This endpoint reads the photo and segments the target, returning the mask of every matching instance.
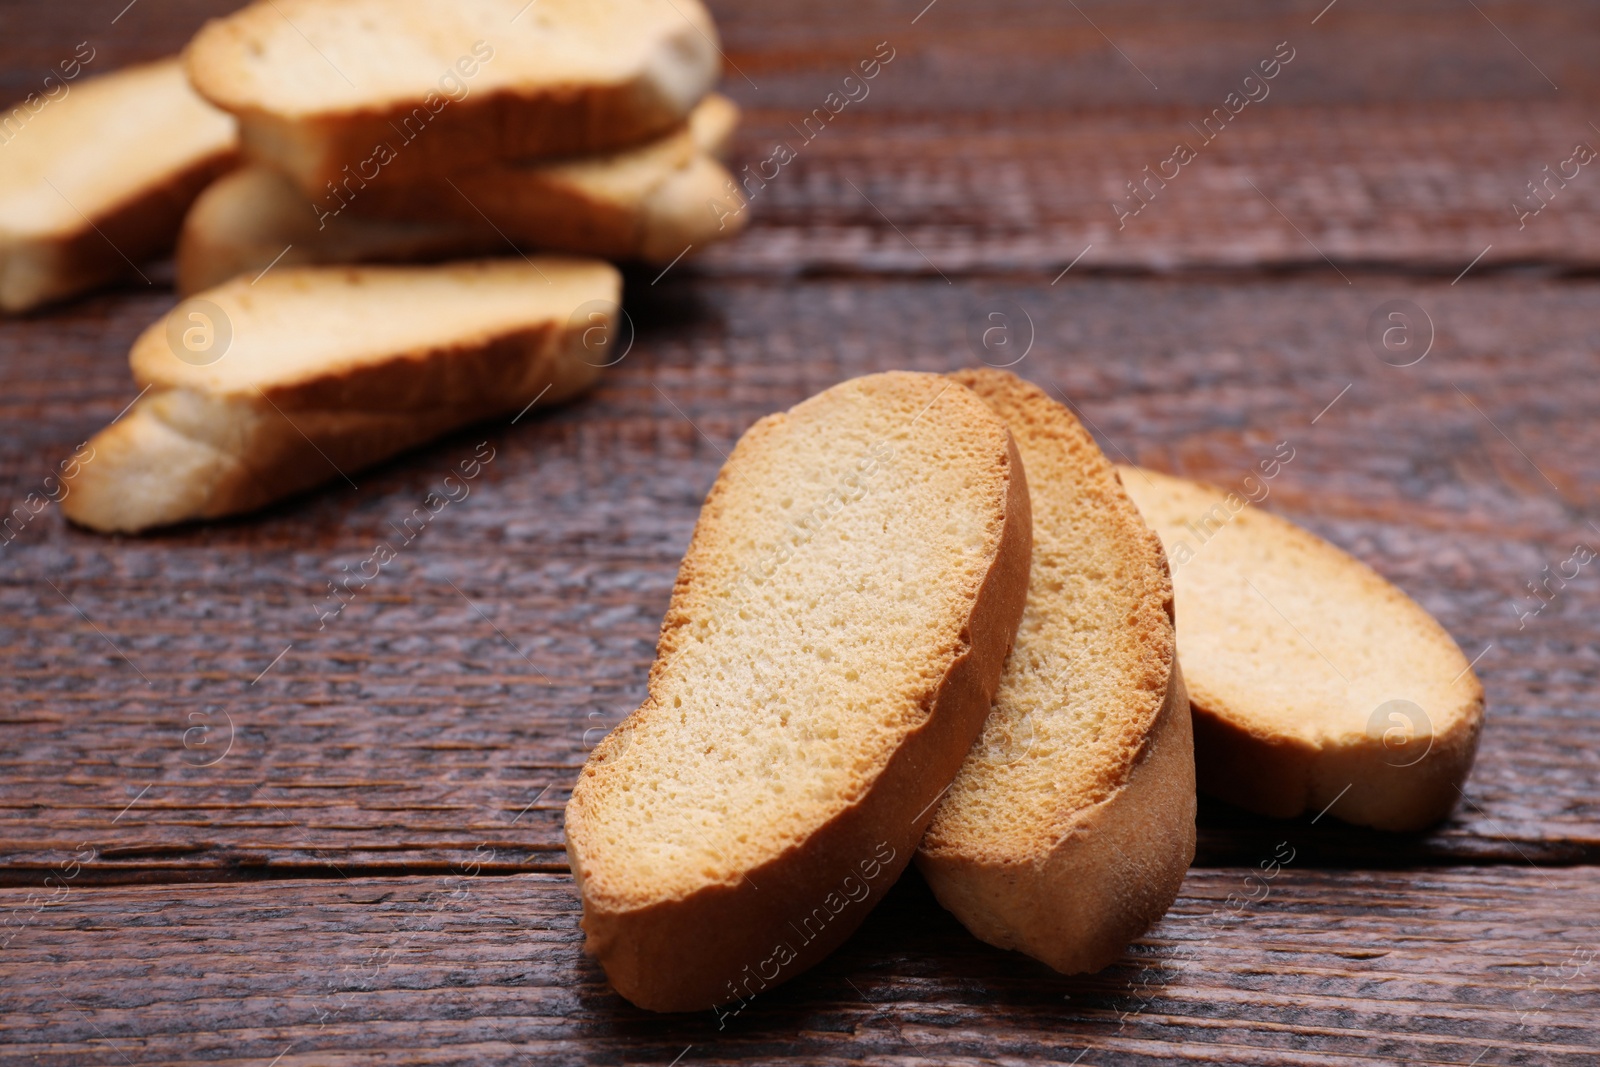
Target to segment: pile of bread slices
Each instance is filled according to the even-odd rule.
[[[734,1010],[822,958],[855,928],[914,857],[941,902],[979,937],[1070,972],[1105,966],[1170,906],[1194,851],[1196,787],[1272,817],[1317,812],[1382,829],[1420,829],[1450,811],[1471,764],[1483,715],[1483,690],[1454,641],[1418,605],[1352,557],[1229,493],[1108,462],[1066,408],[1008,372],[892,373],[846,381],[748,430],[711,489],[673,593],[644,705],[596,747],[566,809],[567,840],[590,946],[620,993],[646,1008]],[[732,105],[708,93],[719,67],[714,27],[696,0],[267,0],[205,27],[183,58],[86,81],[25,115],[0,146],[0,310],[25,310],[121,276],[176,243],[182,302],[133,344],[136,402],[79,453],[61,503],[69,518],[98,531],[131,531],[243,512],[355,471],[455,427],[573,397],[620,357],[620,274],[607,262],[541,250],[669,264],[740,226],[739,194],[715,158],[737,119]],[[431,266],[369,265],[489,253],[514,254]]]
[[[731,454],[706,500],[663,624],[646,702],[594,749],[566,807],[567,852],[583,901],[587,944],[620,994],[650,1010],[715,1009],[721,1021],[822,958],[855,929],[913,857],[939,901],[979,938],[1071,973],[1105,967],[1170,906],[1194,853],[1197,787],[1268,816],[1318,814],[1391,830],[1421,829],[1450,811],[1473,761],[1483,713],[1483,690],[1455,642],[1424,610],[1368,568],[1326,542],[1219,489],[1108,462],[1067,408],[1009,372],[985,369],[947,375],[894,372],[850,380],[752,426]]]
[[[140,401],[83,454],[95,456],[66,512],[79,523],[113,532],[235,513],[344,474],[466,422],[571,397],[619,356],[620,276],[604,259],[666,266],[740,230],[747,215],[735,182],[720,162],[739,117],[734,104],[711,91],[722,65],[715,27],[699,0],[263,0],[205,26],[180,57],[75,81],[51,99],[30,99],[0,117],[0,312],[23,312],[144,271],[144,263],[176,249],[176,286],[187,299],[139,338],[130,357]]]

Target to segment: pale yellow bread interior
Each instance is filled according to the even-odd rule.
[[[595,381],[609,354],[593,348],[597,327],[615,332],[621,276],[600,261],[544,257],[460,263],[436,267],[282,268],[253,283],[244,277],[185,301],[139,336],[129,358],[141,394],[125,415],[91,440],[95,455],[72,482],[62,508],[73,521],[97,530],[127,532],[248,511],[326,481],[338,481],[379,460],[469,422],[571,398]],[[202,350],[191,351],[184,338],[194,338]]]
[[[568,851],[584,900],[588,944],[619,991],[645,1008],[683,1010],[731,1000],[744,963],[771,955],[776,940],[792,941],[798,958],[781,968],[780,980],[811,964],[859,922],[904,864],[985,716],[1026,592],[1027,497],[1023,475],[1004,426],[970,391],[940,376],[895,371],[845,382],[755,425],[740,439],[706,502],[665,619],[646,702],[594,750],[567,806]],[[866,896],[811,943],[791,929],[876,854],[885,867],[864,882]]]
[[[20,310],[85,289],[119,275],[135,276],[135,266],[170,247],[185,208],[201,186],[230,161],[237,147],[234,118],[202,101],[189,87],[179,60],[173,59],[64,83],[67,91],[19,121],[26,108],[10,111],[5,142],[0,148],[0,309]]]
[[[1034,521],[1034,544],[1027,607],[987,723],[935,815],[918,855],[919,865],[941,902],[981,939],[1026,952],[1065,972],[1095,970],[1111,962],[1171,905],[1195,850],[1195,786],[1189,710],[1176,655],[1171,584],[1159,541],[1140,518],[1111,465],[1072,414],[1043,390],[1002,370],[972,370],[951,375],[977,393],[1009,426],[1028,470]]]
[[[731,150],[733,136],[738,128],[742,113],[737,104],[727,96],[714,92],[706,95],[692,110],[689,117],[690,132],[700,150],[718,160],[726,160]]]
[[[335,214],[324,201],[309,200],[287,176],[260,164],[242,168],[211,185],[190,210],[177,245],[179,291],[192,294],[246,272],[253,277],[270,268],[305,264],[426,261],[459,256],[541,250],[641,260],[664,265],[691,247],[738,234],[746,217],[727,189],[731,176],[710,157],[726,140],[739,112],[727,99],[713,93],[697,105],[686,127],[644,145],[568,162],[485,167],[447,182],[427,180],[374,186]],[[706,204],[726,202],[725,211],[712,211]]]
[[[1201,789],[1267,815],[1291,816],[1324,810],[1346,821],[1396,830],[1418,829],[1442,818],[1454,805],[1474,757],[1484,709],[1482,687],[1455,641],[1425,610],[1363,563],[1292,523],[1219,489],[1137,468],[1122,468],[1124,484],[1145,517],[1162,537],[1172,563],[1177,602],[1178,646],[1196,715],[1197,770]]]

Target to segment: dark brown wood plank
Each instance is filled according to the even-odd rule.
[[[754,4],[719,11],[733,62],[725,85],[749,110],[735,166],[751,193],[751,234],[707,253],[707,266],[737,274],[761,271],[1057,272],[1076,260],[1081,271],[1170,270],[1199,266],[1386,265],[1449,273],[1535,260],[1588,270],[1600,262],[1600,182],[1572,163],[1579,176],[1540,189],[1550,205],[1523,219],[1512,203],[1541,207],[1529,186],[1572,157],[1575,144],[1600,145],[1587,105],[1597,85],[1584,45],[1600,27],[1600,7],[1574,6],[1343,3],[1186,5],[1161,2],[1065,5],[1037,0],[982,4],[805,6],[782,14]],[[875,52],[881,39],[896,56],[849,104],[826,101],[850,67]],[[1226,100],[1273,54],[1294,57],[1245,104]],[[1185,166],[1165,164],[1181,141],[1199,156]],[[841,109],[824,126],[815,108]],[[1223,106],[1225,122],[1203,123]]]
[[[1560,93],[1592,97],[1600,85],[1588,42],[1600,28],[1600,6],[1591,0],[1552,5],[1523,0],[1489,0],[1473,5],[1427,0],[1399,7],[1376,0],[1297,0],[1291,3],[1229,0],[1197,6],[1177,0],[1081,0],[1069,6],[1046,0],[935,0],[830,0],[799,6],[768,0],[707,0],[722,34],[727,85],[752,100],[806,111],[882,39],[907,51],[914,73],[899,89],[881,88],[897,110],[943,115],[992,114],[1077,107],[1216,103],[1282,39],[1310,49],[1294,61],[1298,76],[1273,90],[1300,104],[1436,100],[1550,100]],[[73,6],[34,1],[0,7],[0,89],[8,99],[34,89],[34,81],[85,38],[105,49],[106,67],[153,58],[179,50],[203,21],[238,8],[237,0],[86,0]]]
[[[705,251],[703,267],[720,273],[893,272],[959,277],[963,273],[1036,273],[1047,281],[1070,267],[1079,273],[1337,266],[1348,274],[1395,268],[1455,275],[1535,262],[1575,272],[1600,266],[1600,178],[1571,160],[1579,143],[1596,152],[1600,139],[1582,104],[1515,102],[1298,106],[1271,98],[1242,112],[1208,144],[1193,128],[1209,113],[1207,107],[1078,109],[1043,114],[904,116],[869,99],[856,114],[846,111],[812,142],[796,131],[792,111],[755,110],[739,134],[736,169],[749,195],[750,229],[742,238]],[[1573,181],[1552,177],[1537,195],[1527,186],[1564,163]],[[1184,167],[1172,161],[1179,144],[1198,154]],[[768,160],[794,157],[781,170]]]
[[[499,871],[563,869],[560,807],[589,746],[641,699],[659,619],[701,500],[726,450],[749,423],[846,377],[895,366],[940,371],[977,362],[970,329],[992,308],[1007,308],[1020,344],[1027,315],[1037,336],[1018,372],[1060,391],[1085,414],[1109,453],[1227,485],[1283,440],[1297,451],[1266,502],[1368,560],[1438,615],[1477,664],[1489,690],[1489,724],[1463,806],[1434,833],[1397,839],[1322,823],[1303,832],[1307,862],[1385,865],[1479,859],[1593,862],[1600,849],[1600,724],[1594,698],[1600,666],[1600,579],[1591,565],[1537,615],[1520,621],[1514,604],[1537,605],[1525,587],[1583,542],[1596,545],[1600,391],[1591,356],[1600,286],[1592,282],[1299,280],[982,282],[823,280],[776,286],[681,271],[658,284],[629,283],[639,341],[594,397],[546,419],[470,430],[377,470],[250,518],[140,539],[108,539],[69,529],[52,507],[0,552],[0,878],[29,886],[83,841],[103,850],[91,879],[202,879],[365,871],[446,871],[488,841]],[[0,329],[0,491],[14,503],[131,398],[121,348],[170,298],[107,297]],[[486,439],[498,451],[468,499],[444,512],[349,608],[319,631],[328,583],[388,539],[453,465]],[[1382,364],[1362,339],[1375,307],[1398,297],[1415,301],[1435,322],[1435,350],[1408,370]],[[1247,861],[1281,826],[1207,808],[1200,863]]]
[[[1594,130],[1600,3],[1261,2],[838,0],[802,5],[714,2],[729,61],[724,87],[748,109],[735,161],[758,167],[781,138],[799,151],[754,200],[746,236],[628,285],[639,343],[593,399],[543,419],[475,429],[258,517],[121,541],[69,530],[52,507],[0,548],[0,886],[0,1013],[0,1063],[910,1063],[1581,1064],[1596,1060],[1596,866],[1600,852],[1599,585],[1591,565],[1544,606],[1527,589],[1583,542],[1600,548],[1595,281],[1548,279],[1598,265],[1600,186],[1587,166],[1521,227],[1512,202]],[[1458,813],[1431,833],[1396,838],[1308,820],[1277,823],[1202,802],[1200,859],[1171,915],[1102,976],[1067,979],[971,940],[910,875],[838,957],[728,1021],[651,1017],[619,1002],[584,957],[560,839],[560,806],[590,744],[640,699],[658,621],[702,495],[730,443],[752,420],[851,375],[889,367],[941,370],[1016,353],[1034,341],[1017,370],[1069,397],[1113,456],[1230,484],[1279,440],[1297,452],[1267,503],[1370,561],[1433,610],[1479,662],[1491,705],[1481,756]],[[0,505],[13,506],[130,399],[126,346],[172,299],[164,264],[152,285],[0,325]],[[97,72],[169,53],[235,0],[0,5],[0,97],[16,99],[87,39]],[[319,630],[327,582],[386,540],[457,461],[486,439],[498,451],[470,498],[441,515],[352,606]],[[1111,205],[1284,40],[1294,61],[1123,228]],[[1402,297],[1431,315],[1434,349],[1415,367],[1385,366],[1366,340],[1374,311]],[[793,131],[882,40],[896,57],[815,141]],[[972,340],[1000,310],[1013,347],[985,351]],[[1247,879],[1283,842],[1296,856],[1269,884]]]
[[[958,1064],[997,1063],[1347,1065],[1397,1062],[1564,1067],[1595,1062],[1600,1008],[1594,916],[1600,908],[1600,875],[1593,869],[1542,871],[1521,867],[1368,873],[1307,870],[1291,862],[1264,881],[1257,866],[1192,872],[1173,911],[1118,964],[1095,976],[1068,978],[975,941],[938,907],[917,875],[908,875],[838,954],[795,981],[755,997],[736,1015],[659,1016],[634,1009],[609,991],[598,968],[582,955],[576,896],[565,876],[399,878],[277,884],[81,888],[67,879],[52,905],[37,911],[21,890],[0,891],[0,910],[14,920],[0,959],[0,1060],[44,1065],[93,1063],[420,1064]],[[1293,843],[1263,854],[1290,857]]]

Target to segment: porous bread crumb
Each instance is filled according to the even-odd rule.
[[[981,722],[1021,611],[1026,569],[1026,488],[1003,424],[964,387],[937,376],[895,372],[845,382],[784,413],[761,420],[743,436],[706,501],[663,626],[647,702],[592,753],[567,808],[568,852],[583,893],[589,942],[620,992],[644,1006],[664,1010],[726,1001],[725,981],[763,958],[813,897],[820,899],[880,838],[904,862]],[[828,931],[831,946],[859,922],[863,910]],[[697,908],[714,901],[715,929],[704,929]],[[796,968],[821,957],[819,945]]]
[[[1138,507],[1164,540],[1173,563],[1178,619],[1178,644],[1196,716],[1198,770],[1201,789],[1261,813],[1283,817],[1324,810],[1346,821],[1388,829],[1420,829],[1451,810],[1472,763],[1483,714],[1483,689],[1455,641],[1424,609],[1364,564],[1292,523],[1212,487],[1146,470],[1123,468],[1123,479]]]
[[[1029,473],[1034,520],[1034,544],[1027,607],[985,728],[939,808],[917,858],[935,893],[976,935],[1003,947],[1020,949],[1063,971],[1093,970],[1108,962],[1168,908],[1194,852],[1194,785],[1187,705],[1176,660],[1171,586],[1159,543],[1133,507],[1110,464],[1071,413],[1037,387],[1001,370],[974,370],[955,373],[1008,423]]]

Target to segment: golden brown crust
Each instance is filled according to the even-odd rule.
[[[1054,846],[1028,861],[1006,863],[951,851],[918,853],[917,864],[940,903],[960,919],[975,936],[998,947],[1022,951],[1066,974],[1098,971],[1121,957],[1128,944],[1162,918],[1175,900],[1195,852],[1195,760],[1188,701],[1180,670],[1174,670],[1158,715],[1122,785],[1112,796],[1074,814]]]
[[[508,241],[523,250],[574,253],[662,265],[741,231],[748,217],[733,192],[731,175],[707,153],[726,138],[738,111],[731,102],[713,93],[695,107],[690,124],[640,147],[566,162],[488,166],[453,178],[404,181],[385,178],[335,213],[306,196],[290,178],[266,166],[247,166],[206,189],[186,216],[178,242],[177,269],[180,293],[191,294],[245,273],[254,276],[268,268],[311,264],[423,262],[506,251]]]
[[[506,69],[538,39],[516,35],[530,28],[516,17],[518,4],[507,5],[507,30],[498,56],[493,41],[456,39],[463,26],[452,22],[451,40],[474,75],[457,77],[446,94],[433,81],[452,73],[448,60],[414,86],[414,95],[345,99],[310,107],[277,89],[298,74],[287,68],[275,79],[240,69],[262,40],[284,33],[284,19],[307,26],[313,36],[345,32],[320,23],[319,7],[352,16],[371,6],[356,2],[283,2],[254,4],[204,26],[184,53],[190,76],[200,94],[238,117],[246,155],[284,170],[312,197],[325,195],[328,185],[381,172],[383,182],[463,172],[484,164],[591,154],[637,144],[663,134],[683,121],[694,101],[712,87],[719,63],[714,26],[699,0],[675,0],[670,11],[681,24],[663,31],[661,18],[649,22],[649,39],[630,42],[638,66],[622,74],[597,67],[591,77],[551,80],[538,63],[523,59],[524,78],[510,77]],[[440,12],[422,3],[371,10],[389,33],[399,21],[434,46],[429,33]],[[373,162],[376,146],[388,146],[390,151]],[[570,10],[554,15],[559,20],[579,19]]]
[[[395,129],[415,108],[407,106],[388,108],[377,113],[292,121],[252,111],[237,112],[243,150],[251,160],[283,168],[309,196],[327,198],[331,207],[339,203],[327,186],[353,182],[348,191],[361,192],[367,185],[359,180],[364,168],[388,181],[414,181],[442,174],[454,174],[511,160],[550,159],[607,151],[641,143],[670,131],[682,115],[658,114],[645,119],[628,115],[623,105],[627,94],[597,90],[585,94],[579,107],[501,97],[458,105],[449,125],[430,126],[426,136],[394,149]],[[373,154],[377,145],[391,145],[393,158],[377,170]]]
[[[1244,555],[1206,541],[1187,565],[1211,576],[1206,579],[1180,565],[1175,579],[1195,621],[1208,623],[1234,612],[1230,641],[1267,640],[1266,629],[1285,608],[1258,589],[1282,560],[1296,559],[1286,585],[1318,596],[1319,611],[1380,622],[1389,634],[1343,651],[1333,642],[1349,639],[1318,630],[1333,621],[1302,606],[1289,649],[1317,670],[1339,670],[1332,661],[1379,652],[1402,631],[1426,659],[1361,670],[1346,662],[1341,679],[1350,694],[1340,700],[1307,697],[1304,711],[1287,711],[1277,694],[1297,658],[1286,654],[1258,659],[1247,667],[1208,655],[1203,628],[1185,637],[1187,622],[1179,627],[1193,710],[1198,787],[1207,793],[1264,815],[1287,818],[1325,810],[1344,821],[1395,831],[1420,830],[1440,820],[1455,806],[1475,756],[1484,710],[1483,688],[1449,634],[1414,601],[1363,563],[1280,516],[1247,505],[1208,537],[1246,538]],[[1173,547],[1208,509],[1226,504],[1226,490],[1159,473],[1123,467],[1131,492]],[[1389,726],[1381,706],[1353,705],[1355,687],[1372,681],[1382,693],[1373,702],[1405,692],[1430,694],[1426,730],[1398,748],[1386,747]],[[1236,595],[1254,610],[1248,615],[1226,601]],[[1308,676],[1294,677],[1308,695],[1316,686]],[[1168,520],[1180,512],[1190,520],[1187,524]]]
[[[1440,821],[1455,808],[1474,761],[1482,726],[1483,697],[1480,685],[1474,698],[1476,708],[1457,729],[1433,737],[1429,751],[1414,764],[1407,764],[1377,738],[1364,737],[1349,745],[1318,747],[1304,741],[1251,728],[1235,720],[1227,711],[1193,705],[1197,783],[1201,791],[1251,811],[1277,818],[1295,818],[1333,804],[1332,813],[1342,821],[1398,832],[1422,830]]]
[[[153,181],[131,183],[113,159],[95,177],[109,187],[101,189],[98,202],[86,206],[64,229],[14,235],[0,231],[0,312],[19,313],[84,293],[107,283],[138,276],[137,266],[171,251],[186,211],[205,187],[238,163],[238,148],[231,138],[223,135]],[[96,91],[138,94],[133,101],[142,101],[147,92],[160,102],[167,87],[157,80],[175,59],[125,68],[85,83]],[[189,102],[195,110],[211,111],[189,93]],[[56,107],[66,109],[70,96]],[[83,130],[83,137],[93,136],[93,130]],[[131,113],[126,122],[138,121]]]
[[[167,348],[166,318],[144,331],[131,354],[136,383],[149,387],[124,416],[92,439],[95,457],[72,480],[62,508],[71,521],[102,532],[141,532],[155,527],[246,512],[364,468],[457,427],[520,408],[537,398],[541,404],[560,403],[589,387],[600,373],[577,337],[588,323],[573,324],[564,308],[548,310],[549,320],[505,329],[463,329],[460,341],[396,349],[383,357],[307,371],[243,388],[208,388],[199,367],[177,362]],[[312,295],[329,292],[329,273],[286,270],[274,279],[282,288],[257,295],[256,300],[282,300],[303,281]],[[613,269],[584,263],[595,300],[617,301],[621,283]],[[245,283],[202,294],[228,304]],[[529,293],[537,298],[540,284],[529,268]],[[563,267],[547,259],[543,269],[553,274]],[[373,278],[373,272],[348,271],[357,280]]]
[[[1093,617],[1074,597],[1128,597],[1128,609],[1095,634],[1096,663],[1119,656],[1110,683],[1120,702],[1097,722],[1094,744],[1051,745],[1050,793],[1007,781],[1008,767],[996,771],[974,750],[918,852],[917,862],[939,900],[979,938],[1004,948],[1019,949],[1066,973],[1095,970],[1111,962],[1170,907],[1194,853],[1195,783],[1188,701],[1175,653],[1172,587],[1160,543],[1139,518],[1111,466],[1073,416],[1037,387],[999,370],[969,370],[950,375],[975,390],[1013,428],[1032,472],[1036,543],[1028,613],[1013,656],[1021,658],[1003,680],[992,727],[1021,713],[1029,676],[1082,655],[1050,642],[1067,637],[1050,623],[1079,617],[1073,635]],[[1115,551],[1116,588],[1063,585],[1062,564],[1077,572],[1108,565],[1090,560],[1076,539],[1088,536]],[[1062,717],[1070,706],[1025,709]],[[1119,627],[1139,627],[1130,649]],[[1086,512],[1095,516],[1093,526],[1075,527]]]
[[[624,241],[632,222],[626,209],[677,169],[688,165],[699,152],[686,124],[680,124],[665,134],[620,150],[555,161],[489,164],[460,175],[377,182],[350,201],[349,213],[373,218],[404,219],[426,216],[481,223],[485,214],[512,239],[527,239],[555,226],[559,240],[560,228],[568,225],[566,214],[610,211],[614,219],[587,222],[590,227],[604,233],[607,220],[618,233],[610,238],[612,245]]]
[[[390,182],[351,203],[352,223],[381,219],[399,221],[427,218],[453,221],[475,239],[484,228],[484,217],[494,220],[491,234],[525,248],[568,252],[665,264],[687,250],[734,236],[742,230],[748,216],[729,189],[733,178],[721,163],[698,151],[688,133],[680,132],[640,149],[572,162],[523,167],[488,167],[444,181]],[[334,230],[346,219],[329,219],[329,228]]]
[[[6,283],[0,286],[0,311],[18,313],[81,294],[115,281],[138,277],[135,266],[170,252],[188,207],[207,185],[233,167],[237,154],[229,150],[198,161],[156,186],[134,192],[116,208],[87,222],[74,234],[22,243],[0,251],[0,271]]]
[[[568,855],[583,899],[587,950],[599,958],[616,990],[638,1006],[660,1011],[683,1011],[739,1003],[814,964],[847,938],[907,864],[945,784],[953,777],[983,722],[1024,606],[1031,541],[1031,514],[1025,474],[1014,444],[1006,433],[1004,520],[992,558],[964,620],[962,641],[929,691],[920,725],[908,731],[880,771],[855,794],[855,800],[797,844],[733,881],[713,884],[668,899],[633,901],[626,894],[600,893],[591,882],[587,812],[596,769],[627,743],[627,723],[597,747],[567,807]],[[700,564],[714,524],[737,518],[729,503],[736,473],[725,466],[708,498],[666,616],[651,679],[652,696],[634,717],[651,714],[664,665],[693,625],[700,584],[712,569]],[[869,893],[808,939],[797,925],[848,875],[863,877]],[[765,972],[780,940],[793,950],[777,974]],[[749,432],[758,436],[773,432],[785,416],[765,418]]]

